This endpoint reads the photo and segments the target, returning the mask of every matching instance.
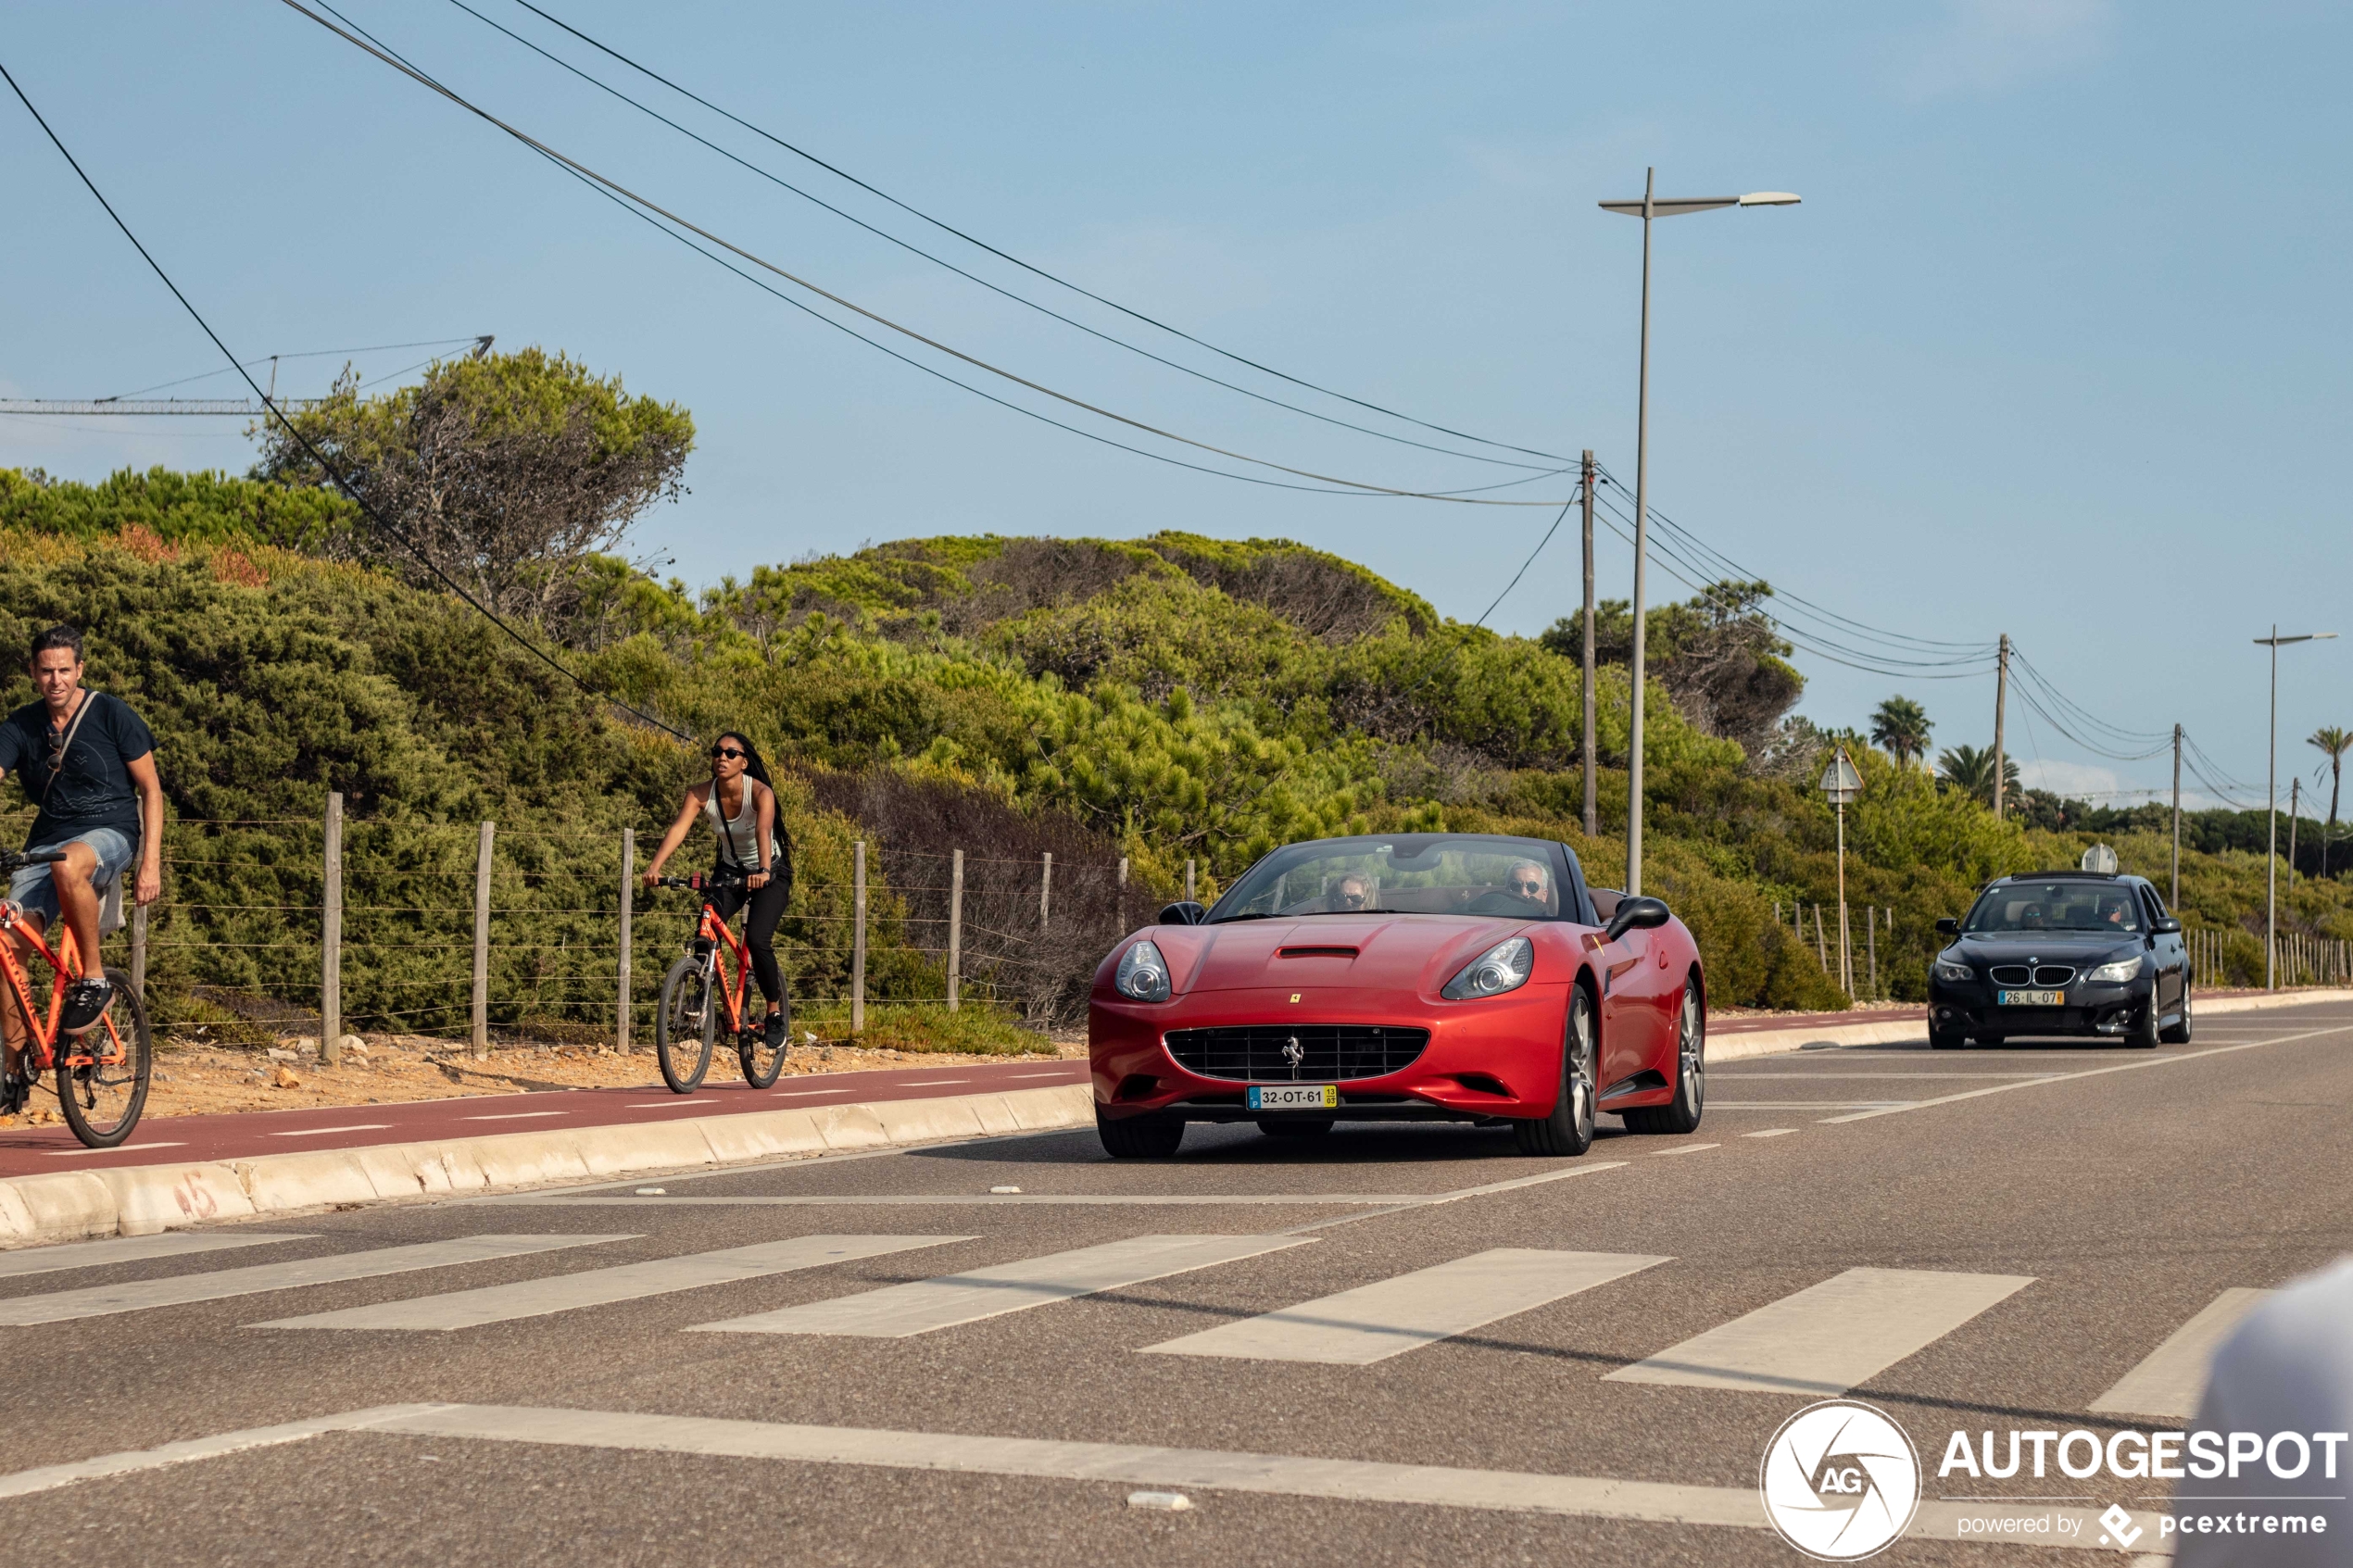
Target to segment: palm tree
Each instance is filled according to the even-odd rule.
[[[1879,706],[1872,717],[1871,739],[1898,760],[1899,767],[1907,770],[1924,756],[1932,725],[1920,704],[1899,696],[1893,696]]]
[[[2331,771],[2331,801],[2322,846],[2320,872],[2322,877],[2327,876],[2328,852],[2337,815],[2343,760],[2348,748],[2353,748],[2353,730],[2329,725],[2318,730],[2308,739],[2308,743],[2327,754]]]
[[[1939,772],[1944,783],[1991,806],[1993,793],[1993,750],[1963,745],[1943,751],[1938,760]],[[2016,798],[2020,788],[2019,766],[2014,759],[2004,757],[2002,769],[2006,795]]]

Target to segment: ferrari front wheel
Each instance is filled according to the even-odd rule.
[[[1099,1138],[1107,1154],[1115,1159],[1165,1159],[1175,1155],[1184,1136],[1185,1123],[1151,1117],[1110,1118],[1098,1107],[1097,1115]]]
[[[1516,1144],[1522,1154],[1535,1156],[1582,1156],[1591,1147],[1594,1134],[1594,1015],[1591,994],[1580,985],[1573,989],[1562,1055],[1561,1082],[1554,1108],[1548,1117],[1513,1121]]]

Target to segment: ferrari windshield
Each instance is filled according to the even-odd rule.
[[[1212,923],[1246,919],[1378,912],[1555,918],[1573,907],[1574,896],[1562,887],[1562,852],[1548,844],[1504,838],[1413,834],[1317,841],[1290,846],[1262,860],[1220,899],[1208,918]]]
[[[1972,909],[1963,928],[1970,935],[2026,934],[2042,932],[2139,933],[2144,925],[2136,890],[2126,883],[2054,882],[2038,884],[2012,883],[1988,889]]]

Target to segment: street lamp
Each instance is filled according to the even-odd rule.
[[[1642,893],[1642,822],[1643,683],[1645,661],[1645,582],[1647,531],[1646,480],[1648,351],[1650,311],[1651,224],[1654,219],[1732,207],[1795,206],[1801,198],[1790,193],[1768,192],[1713,198],[1662,199],[1655,197],[1655,169],[1646,169],[1645,193],[1641,200],[1600,202],[1603,209],[1642,219],[1643,229],[1636,486],[1635,558],[1632,608],[1631,695],[1627,894]]]
[[[2279,646],[2316,640],[2330,640],[2338,636],[2335,633],[2281,635],[2274,622],[2271,637],[2253,639],[2255,644],[2271,647],[2271,676],[2269,759],[2267,765],[2267,808],[2269,815],[2269,847],[2267,867],[2266,990],[2276,989],[2276,809],[2277,657]]]
[[[1821,778],[1820,786],[1836,809],[1838,823],[1838,909],[1841,923],[1841,988],[1852,998],[1853,993],[1848,921],[1843,872],[1843,808],[1859,794],[1863,783],[1843,746],[1838,749]]]

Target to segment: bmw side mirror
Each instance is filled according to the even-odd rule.
[[[2169,916],[2157,919],[2153,928],[2155,934],[2162,935],[2180,934],[2183,930],[2183,923],[2178,918]]]
[[[1158,923],[1167,925],[1198,925],[1205,921],[1207,911],[1203,905],[1196,901],[1179,901],[1164,906],[1158,916]]]
[[[1668,907],[1657,898],[1646,897],[1631,897],[1622,899],[1605,929],[1606,939],[1612,942],[1618,940],[1628,930],[1655,928],[1664,925],[1671,917]]]
[[[1934,929],[1938,935],[1947,937],[1957,937],[1961,932],[1958,920],[1953,917],[1941,917],[1934,922]]]

